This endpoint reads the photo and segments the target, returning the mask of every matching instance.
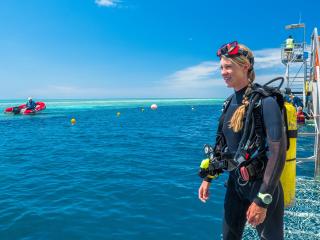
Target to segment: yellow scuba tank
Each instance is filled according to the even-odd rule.
[[[292,104],[285,102],[284,107],[285,112],[286,110],[286,118],[288,130],[287,132],[288,136],[289,143],[289,148],[286,153],[286,160],[285,165],[280,179],[283,188],[284,196],[284,206],[289,207],[293,205],[295,201],[296,176],[296,152],[297,132],[297,128],[296,109]]]

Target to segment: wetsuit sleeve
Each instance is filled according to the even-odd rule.
[[[212,182],[212,178],[206,177],[205,176],[204,181],[211,183]]]
[[[286,143],[286,137],[284,131],[282,116],[280,109],[275,99],[268,97],[262,100],[262,108],[263,120],[267,137],[268,150],[267,157],[268,155],[268,160],[267,164],[263,178],[263,182],[259,190],[260,193],[268,193],[272,195],[279,182],[282,171],[285,163]],[[262,202],[260,198],[256,197],[254,201],[258,206],[266,207],[266,205]]]

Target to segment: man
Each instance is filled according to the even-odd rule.
[[[28,100],[26,104],[26,110],[35,110],[36,106],[36,104],[31,97],[28,97]]]
[[[292,51],[294,47],[294,41],[291,35],[286,39],[286,46],[285,51]]]
[[[291,103],[291,100],[290,95],[292,95],[291,89],[289,88],[285,88],[284,99],[285,101]]]
[[[286,39],[284,52],[286,53],[287,61],[290,61],[292,57],[294,46],[294,41],[291,35]]]
[[[284,100],[289,103],[292,103],[296,108],[301,107],[303,108],[303,104],[302,100],[298,97],[296,96],[292,93],[290,88],[285,88],[285,91]]]

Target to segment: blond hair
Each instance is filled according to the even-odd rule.
[[[249,65],[248,74],[248,79],[249,83],[247,88],[244,94],[242,102],[242,105],[238,107],[236,111],[234,113],[230,121],[229,127],[230,129],[231,127],[234,132],[239,132],[243,127],[243,119],[245,115],[247,108],[249,105],[249,100],[248,98],[252,91],[252,86],[255,79],[255,72],[253,66],[253,62],[251,63],[249,59],[254,57],[252,52],[249,48],[242,44],[239,44],[240,49],[244,50],[248,52],[247,56],[239,55],[226,57],[228,56],[223,56],[221,57],[225,57],[237,65],[242,66]]]

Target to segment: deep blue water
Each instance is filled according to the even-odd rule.
[[[222,102],[217,100],[189,100],[151,101],[143,100],[109,101],[57,100],[48,102],[47,108],[43,113],[33,116],[15,116],[3,114],[0,118],[1,145],[0,152],[0,239],[119,239],[134,240],[147,239],[160,240],[181,239],[185,240],[202,239],[220,239],[223,211],[224,185],[227,175],[222,176],[212,184],[210,199],[205,205],[198,200],[197,193],[201,181],[197,175],[198,166],[203,156],[202,148],[205,143],[212,143]],[[313,180],[313,163],[298,165],[297,206],[286,211],[286,235],[288,239],[315,239],[320,237],[319,228],[320,219],[319,184]],[[312,138],[300,141],[297,148],[301,150],[301,156],[309,156],[313,145]],[[253,229],[248,227],[243,239],[252,239],[255,234]],[[0,101],[0,108],[8,107],[19,101]],[[152,102],[158,103],[159,107],[155,112],[148,108]],[[73,117],[78,121],[73,127],[69,121]],[[117,118],[117,111],[122,114]]]

